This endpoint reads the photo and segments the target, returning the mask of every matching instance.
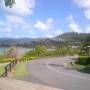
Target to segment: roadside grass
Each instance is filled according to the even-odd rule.
[[[75,63],[73,63],[72,66],[75,70],[80,71],[78,72],[86,73],[90,74],[90,64],[86,65],[79,65]]]
[[[5,71],[4,67],[9,63],[0,63],[0,77]]]
[[[84,68],[77,70],[80,72],[90,74],[90,65],[87,65],[89,66],[85,66]]]
[[[1,66],[0,67],[0,76],[4,73],[5,69],[4,70],[4,65],[3,65]]]
[[[17,77],[21,77],[26,76],[29,74],[27,68],[26,69],[27,63],[28,62],[20,62],[22,63],[18,63],[16,66],[15,70],[13,74],[13,78]]]
[[[90,74],[90,64],[88,65],[81,65],[77,64],[74,62],[67,62],[69,63],[64,63],[65,68],[73,69],[78,71],[84,73]]]
[[[84,66],[86,65],[79,65],[74,62],[68,62],[64,64],[65,67],[70,68],[77,69],[78,70],[86,67]]]

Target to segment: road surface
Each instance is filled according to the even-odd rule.
[[[17,79],[26,81],[40,84],[49,86],[58,88],[68,90],[90,90],[90,74],[87,74],[83,73],[70,69],[65,68],[63,64],[66,62],[70,61],[75,59],[75,57],[71,57],[67,56],[68,57],[61,57],[53,58],[43,59],[35,60],[31,62],[28,62],[27,66],[28,72],[29,70],[30,75],[26,77],[21,77],[17,78]]]

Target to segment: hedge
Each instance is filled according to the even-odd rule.
[[[80,56],[78,61],[76,61],[76,64],[87,65],[89,65],[90,63],[90,56]]]
[[[14,58],[3,58],[5,59],[1,58],[0,61],[0,63],[4,63],[13,61],[17,60]]]
[[[2,58],[1,60],[0,58],[0,63],[4,63],[14,61],[17,59],[15,58]],[[23,57],[18,60],[20,61],[26,61],[30,60],[37,59],[37,57]]]

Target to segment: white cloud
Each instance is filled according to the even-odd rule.
[[[30,30],[32,30],[31,27],[32,29],[30,21],[26,21],[25,19],[27,15],[28,16],[32,14],[35,7],[36,1],[37,0],[15,0],[15,3],[12,8],[6,7],[4,3],[5,2],[1,2],[0,5],[0,9],[4,11],[6,13],[5,17],[3,21],[0,21],[0,33],[5,34],[1,36],[4,36],[8,34],[9,36],[12,30],[12,33],[17,32],[17,34],[21,32],[21,33],[25,33],[23,32],[28,33],[29,33]],[[3,1],[4,1],[5,0],[1,0]]]
[[[58,35],[63,34],[65,32],[62,30],[55,30],[55,32],[54,33]]]
[[[49,29],[47,27],[47,25],[40,21],[37,21],[35,25],[35,28],[45,30]]]
[[[76,23],[71,23],[70,22],[69,27],[71,31],[81,33],[82,32],[79,27]]]
[[[26,30],[30,30],[32,27],[32,25],[30,23],[26,22],[25,24],[21,25],[22,29]]]
[[[47,32],[43,32],[43,37],[47,37],[50,38],[55,37],[65,32],[62,30],[57,29],[59,30],[53,30],[55,29],[48,31]]]
[[[20,17],[13,15],[6,15],[6,21],[11,23],[22,24],[26,23],[24,19]]]
[[[53,19],[51,18],[48,19],[44,21],[45,22],[38,20],[40,21],[37,21],[34,25],[35,28],[39,30],[38,31],[42,33],[43,35],[43,37],[47,37],[51,38],[61,34],[65,32],[59,29],[56,29],[56,27],[54,27],[55,24]]]
[[[44,37],[51,38],[53,37],[53,35],[48,33],[44,35],[46,36]]]
[[[6,27],[8,27],[6,26],[16,29],[20,28],[19,29],[19,30],[22,29],[23,30],[27,30],[31,28],[31,26],[30,22],[28,22],[22,17],[17,16],[13,15],[6,15],[5,21],[6,20],[4,23]]]
[[[12,8],[10,8],[5,6],[4,2],[0,4],[1,8],[7,12],[11,14],[23,16],[32,14],[33,10],[35,6],[35,0],[15,0],[15,3]]]
[[[50,19],[47,19],[47,23],[49,24],[53,24],[54,20],[52,18],[48,18]]]
[[[74,22],[74,19],[72,15],[69,15],[67,18],[68,21],[70,22]]]
[[[10,37],[12,30],[11,28],[7,27],[1,27],[0,29],[0,33],[2,33],[4,37]]]
[[[90,33],[90,26],[86,28],[86,33]]]
[[[74,0],[74,3],[79,7],[88,9],[86,8],[90,8],[90,0]]]
[[[50,30],[52,28],[53,24],[53,19],[47,19],[46,22],[44,22],[40,21],[40,20],[35,23],[34,27],[41,30]]]
[[[27,32],[28,34],[31,29],[31,25],[29,21],[28,23],[25,19],[22,18],[24,17],[21,17],[13,15],[6,15],[5,20],[4,21],[0,21],[0,33],[2,33],[4,37],[6,34],[6,37],[8,33],[8,35],[12,35],[11,34],[12,31],[14,33],[15,31],[15,33],[18,32],[21,33],[19,32],[23,33],[21,32]],[[17,34],[18,34],[19,33],[17,33]]]
[[[74,3],[79,7],[84,9],[84,13],[86,17],[86,18],[90,20],[90,0],[74,0]]]
[[[3,26],[4,24],[4,22],[2,21],[0,21],[0,26]]]
[[[86,14],[84,15],[88,18],[86,19],[90,19],[90,9],[88,9],[84,12]]]
[[[71,15],[70,14],[67,18],[67,19],[69,23],[68,25],[70,29],[72,32],[76,32],[81,33],[82,31],[79,26],[74,19],[75,18]]]
[[[7,27],[3,29],[4,32],[9,33],[12,31],[11,28]]]

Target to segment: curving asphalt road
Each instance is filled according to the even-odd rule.
[[[31,62],[28,62],[27,66],[28,72],[29,70],[30,75],[26,77],[17,78],[17,79],[31,82],[45,85],[54,87],[59,88],[61,88],[67,90],[90,90],[90,74],[87,74],[83,73],[70,69],[65,68],[63,64],[66,62],[70,61],[75,60],[76,57],[71,57],[67,56],[69,57],[59,57],[55,58],[43,59],[35,60]]]

